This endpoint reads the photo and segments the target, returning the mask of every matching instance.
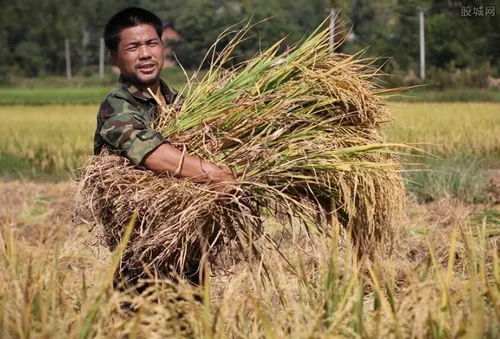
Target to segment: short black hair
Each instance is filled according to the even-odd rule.
[[[115,14],[107,23],[104,30],[104,38],[106,46],[110,51],[115,52],[117,49],[120,39],[120,32],[125,29],[143,24],[148,24],[154,27],[161,40],[163,29],[163,23],[156,15],[144,9],[136,7],[129,7]]]

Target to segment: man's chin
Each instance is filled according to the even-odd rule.
[[[153,85],[157,83],[160,77],[160,73],[158,72],[159,73],[149,75],[139,74],[137,76],[137,80],[139,84],[145,86],[149,86]]]

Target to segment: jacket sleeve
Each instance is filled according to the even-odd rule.
[[[147,126],[141,116],[139,109],[117,95],[112,94],[104,100],[99,109],[100,128],[99,133],[102,139],[111,147],[127,158],[137,166],[142,165],[147,156],[153,152],[158,147],[167,142],[160,133]]]

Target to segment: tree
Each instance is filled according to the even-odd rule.
[[[254,23],[264,20],[252,29],[247,39],[237,48],[234,62],[245,60],[279,40],[286,37],[286,42],[282,46],[292,45],[316,28],[328,16],[324,8],[337,8],[341,10],[337,24],[347,23],[336,31],[353,29],[353,34],[342,48],[342,52],[355,53],[369,46],[365,56],[391,57],[384,70],[396,69],[417,71],[419,59],[419,28],[418,7],[426,7],[426,66],[442,69],[465,68],[476,68],[488,63],[494,68],[500,68],[500,23],[497,16],[468,18],[460,17],[460,5],[480,5],[480,0],[473,0],[468,2],[443,0],[354,0],[347,2],[336,0],[297,0],[290,2],[286,0],[171,0],[167,1],[145,0],[123,0],[119,2],[108,0],[88,0],[84,2],[76,0],[46,0],[41,2],[33,0],[2,1],[0,41],[3,47],[0,51],[0,82],[9,73],[31,76],[38,76],[42,74],[65,74],[64,39],[70,39],[74,73],[97,64],[99,56],[99,40],[102,36],[105,24],[115,12],[129,6],[138,6],[151,10],[164,20],[172,21],[180,32],[182,40],[173,47],[184,68],[197,68],[203,57],[222,31],[231,26],[240,27],[250,20]],[[492,0],[487,3],[500,9],[500,0]],[[219,42],[220,49],[227,43],[227,39]]]

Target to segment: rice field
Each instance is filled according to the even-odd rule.
[[[77,105],[73,106],[0,106],[0,170],[4,176],[17,174],[27,175],[40,173],[59,174],[80,167],[92,152],[97,106]],[[500,104],[490,103],[393,103],[389,104],[396,120],[387,127],[389,141],[411,143],[439,156],[468,155],[485,156],[500,153]]]
[[[0,146],[1,169],[11,174],[17,170],[28,173],[58,173],[71,170],[81,165],[92,151],[92,141],[95,122],[96,108],[92,106],[12,106],[0,108],[0,114],[2,121],[0,128],[1,137]]]
[[[83,221],[74,224],[72,217],[74,186],[66,181],[56,183],[25,181],[16,179],[65,179],[68,171],[82,166],[91,152],[97,106],[0,106],[0,183],[0,338],[144,338],[186,337],[205,338],[304,338],[359,337],[416,338],[500,337],[500,243],[500,103],[390,103],[395,119],[387,128],[390,141],[412,143],[435,155],[436,159],[418,158],[436,171],[412,176],[411,191],[424,197],[432,196],[428,204],[417,204],[410,193],[408,197],[407,218],[397,227],[393,251],[381,255],[373,262],[354,260],[345,233],[331,240],[317,239],[313,246],[298,233],[282,240],[280,251],[294,253],[294,261],[287,263],[279,256],[263,258],[263,262],[273,269],[266,280],[262,280],[262,262],[238,263],[231,272],[215,272],[206,289],[197,292],[186,285],[175,291],[164,282],[146,297],[136,297],[115,292],[110,287],[117,256],[102,247]],[[140,311],[133,313],[119,306],[124,302],[141,305]],[[202,306],[191,298],[195,291],[211,301]],[[480,203],[467,198],[485,195]]]
[[[500,105],[495,103],[425,103],[411,104],[395,103],[391,105],[395,120],[388,131],[390,140],[406,143],[416,143],[418,147],[441,156],[448,156],[456,153],[481,156],[500,153]]]
[[[71,215],[73,188],[69,183],[47,184],[3,181],[0,185],[0,272],[0,332],[3,338],[222,338],[329,338],[336,337],[359,338],[435,338],[480,337],[495,338],[500,335],[500,263],[498,250],[500,230],[500,207],[466,205],[457,200],[447,199],[427,205],[410,204],[407,211],[408,219],[398,227],[392,253],[379,255],[374,262],[354,260],[347,237],[343,234],[330,240],[315,237],[313,242],[304,241],[304,235],[296,234],[281,241],[280,251],[294,254],[292,261],[286,262],[278,255],[266,257],[261,261],[237,264],[228,272],[214,272],[209,285],[202,290],[183,285],[175,290],[165,282],[150,290],[150,294],[140,297],[111,290],[112,275],[119,253],[109,253],[87,229],[85,223],[72,223]],[[193,293],[201,294],[208,302],[203,306],[193,299]],[[140,308],[136,313],[119,306],[127,302]],[[273,268],[263,280],[262,263]]]

